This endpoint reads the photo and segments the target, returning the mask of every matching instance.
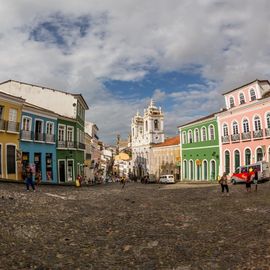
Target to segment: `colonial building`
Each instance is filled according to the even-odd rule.
[[[157,108],[154,103],[152,99],[147,109],[144,110],[144,115],[140,117],[139,113],[134,117],[132,118],[131,129],[131,138],[132,158],[133,174],[140,178],[145,175],[150,173],[150,150],[152,145],[164,142],[164,126],[163,122],[164,120],[164,116],[161,108]]]
[[[181,165],[182,170],[181,177],[182,180],[215,180],[217,179],[220,161],[219,150],[219,136],[216,116],[214,112],[213,114],[207,116],[188,123],[179,127],[180,134],[181,138]]]
[[[1,92],[0,93],[0,178],[3,178],[15,180],[19,180],[21,176],[20,156],[19,145],[19,128],[21,117],[22,108],[25,101],[23,98],[21,98]]]
[[[22,114],[20,129],[20,149],[22,153],[22,169],[24,170],[26,165],[30,165],[35,173],[36,181],[38,177],[42,182],[53,182],[57,183],[56,153],[56,140],[55,136],[57,128],[57,116],[55,113],[37,106],[27,103],[25,103],[23,107]]]
[[[174,175],[175,179],[176,180],[180,180],[180,175],[181,171],[180,170],[181,166],[180,161],[180,139],[179,135],[174,137],[165,139],[166,140],[162,143],[156,144],[152,146],[151,150],[150,165],[150,174],[154,175],[157,180],[162,175],[169,174]]]
[[[227,110],[218,114],[217,118],[218,118],[220,138],[220,173],[225,171],[231,175],[239,165],[247,165],[262,160],[270,161],[270,84],[268,80],[256,80],[239,87],[238,87],[223,94],[225,99],[226,108]]]
[[[76,175],[79,174],[83,174],[84,156],[85,145],[84,142],[84,134],[85,112],[88,108],[88,106],[81,94],[73,94],[59,90],[12,80],[0,83],[0,90],[6,93],[24,98],[27,102],[32,104],[54,112],[59,115],[58,117],[57,132],[57,150],[58,182],[75,181]]]

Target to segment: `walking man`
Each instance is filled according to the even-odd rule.
[[[33,180],[33,173],[31,168],[29,164],[26,167],[24,174],[24,180],[26,184],[27,191],[29,191],[29,190],[30,184],[33,190],[34,192],[35,190],[35,188]]]
[[[222,176],[219,181],[219,182],[221,186],[222,194],[224,194],[224,190],[226,190],[227,194],[227,196],[229,196],[229,192],[228,181],[227,173],[225,171]]]

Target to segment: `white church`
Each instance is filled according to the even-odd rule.
[[[132,119],[131,128],[131,142],[132,156],[133,174],[140,178],[152,172],[150,167],[151,161],[151,147],[156,144],[163,143],[165,138],[164,133],[164,115],[161,109],[161,107],[157,108],[152,99],[147,109],[144,109],[144,113],[141,117],[138,112]]]

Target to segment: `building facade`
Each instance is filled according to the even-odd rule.
[[[147,109],[144,110],[144,115],[140,117],[139,113],[134,117],[132,118],[131,129],[131,139],[132,159],[133,173],[136,177],[140,178],[150,173],[150,152],[152,145],[164,142],[164,116],[161,108],[157,108],[154,104],[152,99]]]
[[[270,85],[268,80],[256,80],[247,84],[227,92],[224,95],[226,107],[226,111],[218,114],[219,131],[221,135],[220,138],[220,158],[221,164],[220,169],[220,173],[225,172],[232,174],[238,166],[251,164],[261,160],[265,160],[270,161]]]
[[[30,165],[35,173],[35,180],[38,181],[39,180],[43,182],[50,182],[57,183],[56,152],[56,141],[55,136],[57,128],[57,117],[54,113],[39,107],[26,103],[23,108],[22,112],[22,116],[20,128],[20,150],[22,153],[22,170],[25,170],[26,165]]]
[[[57,168],[58,182],[62,182],[75,181],[77,174],[83,174],[84,156],[85,145],[84,141],[85,137],[84,134],[85,112],[88,108],[88,106],[81,94],[73,94],[59,90],[12,80],[0,83],[0,90],[9,94],[22,97],[29,103],[54,112],[59,115],[58,117],[57,132]]]
[[[181,161],[180,154],[180,139],[179,135],[174,137],[165,139],[166,140],[162,143],[157,144],[152,146],[150,162],[151,162],[150,168],[150,174],[154,175],[156,179],[159,179],[161,175],[167,175],[169,174],[174,175],[175,180],[180,180],[181,168],[180,159]]]
[[[0,178],[4,178],[14,180],[19,180],[21,175],[20,157],[17,155],[20,155],[19,148],[19,124],[21,119],[21,115],[23,104],[25,101],[24,99],[1,92],[0,93]]]
[[[181,138],[181,169],[182,167],[181,178],[183,180],[209,180],[213,181],[217,179],[219,170],[220,159],[219,152],[219,135],[218,130],[217,119],[215,113],[197,120],[186,124],[179,127],[180,134]]]

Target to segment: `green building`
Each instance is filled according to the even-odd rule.
[[[207,116],[178,127],[180,132],[181,140],[180,139],[181,159],[181,180],[208,180],[213,181],[217,179],[219,168],[219,138],[217,120],[214,112],[213,114]]]
[[[81,95],[72,95],[77,99],[77,103],[74,103],[73,107],[76,107],[76,118],[70,118],[65,116],[59,115],[58,117],[57,134],[57,157],[58,179],[58,183],[70,182],[75,181],[78,174],[83,175],[84,171],[84,163],[85,141],[85,111],[88,107],[85,101]]]

